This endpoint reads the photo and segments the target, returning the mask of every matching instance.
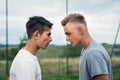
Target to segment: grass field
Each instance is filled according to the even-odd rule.
[[[42,69],[42,73],[46,74],[49,73],[51,74],[56,73],[66,73],[66,69],[67,71],[66,66],[67,65],[66,62],[67,62],[66,59],[67,58],[41,58],[43,59],[39,59],[40,64]],[[79,58],[70,58],[69,61],[69,68],[68,66],[69,70],[68,68],[69,72],[73,73],[77,73],[78,71],[78,67],[79,63],[78,65]]]
[[[60,47],[62,46],[51,46],[44,50],[39,50],[37,55],[38,57],[42,72],[42,80],[78,80],[79,76],[78,77],[79,71],[78,73],[79,69],[78,71],[79,64],[79,55],[78,56],[78,57],[73,57],[72,55],[73,58],[70,57],[68,61],[68,68],[67,65],[67,61],[66,56],[71,54],[66,54],[66,52],[68,53],[70,52],[67,52],[67,48],[64,46]],[[0,54],[1,52],[0,57],[0,80],[7,80],[6,77],[6,67],[5,63],[7,62],[4,61],[5,57],[5,48],[0,48]],[[112,62],[113,72],[113,80],[120,80],[120,57],[112,57],[111,62]],[[10,47],[9,50],[9,60],[10,60],[9,63],[9,69],[11,64],[11,63],[13,59],[14,56],[12,55],[16,54],[18,50],[18,48],[16,47]],[[107,45],[109,46],[106,46],[107,51],[110,53],[111,53],[111,46]],[[73,51],[73,55],[75,55],[74,52],[75,51],[77,52],[76,50],[71,50]],[[118,49],[114,49],[116,50],[120,50],[119,47]],[[11,56],[12,56],[11,58],[12,59],[10,59],[10,55]],[[79,53],[79,51],[78,54],[81,54]]]
[[[73,73],[75,74],[67,74],[69,75],[65,74],[57,74],[47,75],[43,75],[43,80],[78,80],[78,73]]]
[[[39,58],[39,60],[42,70],[42,80],[78,80],[78,69],[79,57],[75,57],[77,58],[70,58],[69,61],[69,72],[70,73],[66,74],[67,69],[66,68],[66,58]],[[114,79],[112,80],[120,80],[120,58],[117,57],[115,58],[116,57],[112,58],[113,68],[113,75]],[[0,61],[0,80],[6,80],[5,77],[5,61]],[[9,67],[11,63],[12,62],[9,62]]]

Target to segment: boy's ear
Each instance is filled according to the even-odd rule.
[[[34,39],[37,40],[40,36],[40,35],[39,31],[35,31],[33,34]]]
[[[78,29],[80,34],[83,35],[83,28],[79,26]]]

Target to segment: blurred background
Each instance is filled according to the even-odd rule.
[[[86,19],[88,28],[91,35],[97,42],[102,44],[106,49],[108,51],[111,58],[112,65],[113,69],[113,74],[114,80],[120,80],[120,0],[68,0],[0,0],[0,80],[6,80],[9,75],[9,69],[11,65],[12,61],[20,48],[22,48],[25,44],[27,40],[25,25],[29,18],[29,17],[34,16],[42,16],[54,23],[52,31],[52,38],[53,40],[46,50],[38,50],[38,57],[39,61],[42,71],[42,76],[43,80],[78,80],[79,76],[78,75],[79,63],[79,59],[82,46],[74,47],[73,47],[67,42],[66,41],[64,33],[63,28],[60,23],[63,18],[67,15],[71,13],[79,13],[84,15]]]

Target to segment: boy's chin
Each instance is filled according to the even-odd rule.
[[[74,47],[78,45],[76,44],[70,44]]]

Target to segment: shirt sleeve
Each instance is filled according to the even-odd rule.
[[[89,73],[91,77],[93,77],[97,75],[106,74],[108,74],[107,64],[103,55],[104,54],[99,51],[95,50],[94,50],[90,52],[88,57],[87,60],[87,64]]]
[[[19,66],[18,64],[18,67],[16,71],[16,74],[17,80],[35,80],[35,74],[36,76],[35,68],[34,64],[33,64],[29,62],[21,62]]]

